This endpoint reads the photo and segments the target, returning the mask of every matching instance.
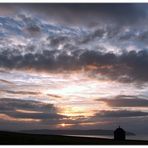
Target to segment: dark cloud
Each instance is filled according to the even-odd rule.
[[[104,61],[101,65],[103,66],[103,65],[105,66],[101,68],[96,71],[96,73],[100,73],[108,77],[113,80],[117,80],[121,82],[131,82],[135,81],[140,82],[147,82],[147,73],[148,75],[147,66],[148,62],[147,58],[148,56],[148,52],[145,50],[143,50],[138,52],[134,51],[127,52],[120,54],[122,55],[117,56],[113,54],[106,54],[102,56],[102,57]],[[98,59],[100,59],[99,56]],[[102,60],[101,61],[102,63]]]
[[[79,41],[79,42],[84,44],[89,42],[92,41],[97,38],[100,39],[101,39],[106,32],[106,30],[104,29],[97,29],[91,32],[91,33],[87,35]]]
[[[93,116],[95,117],[93,118],[101,117],[99,118],[104,117],[102,118],[106,117],[109,118],[124,117],[133,117],[144,116],[148,116],[148,112],[136,111],[123,110],[111,111],[101,110],[103,111],[101,111]]]
[[[53,47],[57,47],[60,45],[58,44],[64,43],[64,44],[69,41],[69,38],[65,36],[55,36],[51,38],[50,36],[48,39],[50,41],[50,45]]]
[[[63,97],[58,95],[52,94],[48,94],[50,93],[46,94],[51,97],[57,98],[61,98]]]
[[[130,3],[126,4],[127,3],[122,4],[116,3],[115,4],[111,3],[88,3],[90,4],[86,3],[85,4],[81,3],[69,3],[59,4],[61,3],[56,4],[52,3],[53,4],[22,4],[24,5],[18,4],[17,7],[21,7],[28,10],[38,14],[44,14],[44,16],[48,17],[61,23],[76,24],[90,25],[103,21],[108,22],[113,21],[111,22],[116,22],[120,24],[133,24],[138,22],[146,17],[146,11],[145,4],[134,4]]]
[[[53,121],[55,122],[55,125],[61,119],[65,117],[57,113],[58,111],[56,107],[52,104],[40,102],[39,101],[23,100],[15,99],[5,98],[1,98],[0,101],[0,114],[4,114],[17,119],[18,118],[34,119],[38,119],[42,120],[43,123],[45,119],[46,120],[50,120],[48,122]]]
[[[133,36],[132,34],[125,34],[127,35],[120,36],[119,39],[121,41],[125,41],[130,40],[134,37]]]
[[[84,45],[88,43],[91,44],[91,42],[95,41],[99,43],[98,44],[102,41],[103,43],[103,40],[107,40],[108,41],[112,39],[121,41],[125,41],[124,40],[125,37],[123,36],[127,36],[127,32],[125,35],[123,35],[125,31],[124,31],[126,27],[127,26],[123,26],[115,24],[114,25],[110,24],[105,24],[107,25],[102,26],[104,25],[99,25],[93,29],[88,33],[84,36],[80,38],[79,37],[78,43],[80,44],[84,44]],[[132,32],[131,30],[130,33]]]
[[[97,39],[97,42],[102,39],[108,40],[113,38],[117,41],[118,37],[120,42],[124,40],[130,40],[134,38],[135,42],[137,40],[142,42],[147,40],[147,31],[142,32],[138,35],[134,34],[134,30],[130,30],[129,33],[124,33],[123,27],[119,25],[110,25],[112,26],[105,25],[100,28],[98,27],[86,33],[80,32],[75,36],[71,32],[72,28],[65,28],[67,31],[63,31],[64,27],[60,26],[59,27],[45,24],[40,20],[31,16],[21,14],[23,15],[18,15],[29,34],[35,37],[37,37],[43,30],[44,34],[48,30],[52,31],[48,33],[48,36],[45,43],[39,39],[35,42],[35,40],[31,40],[26,46],[15,46],[12,39],[10,42],[10,46],[12,43],[12,47],[8,47],[9,40],[3,40],[3,48],[0,54],[0,67],[8,69],[31,69],[47,71],[55,71],[84,69],[91,65],[95,65],[97,70],[93,70],[91,76],[94,77],[99,74],[103,75],[112,80],[116,80],[122,82],[148,82],[147,74],[148,75],[147,67],[148,63],[148,54],[146,50],[141,49],[141,51],[137,52],[136,51],[124,52],[119,55],[114,54],[116,53],[107,52],[108,49],[90,49],[86,49],[89,43],[91,46],[93,40]],[[11,5],[17,9],[22,9],[39,12],[42,10],[47,14],[51,11],[57,11],[56,16],[65,15],[65,14],[60,12],[72,12],[67,14],[75,16],[76,17],[69,17],[73,19],[90,13],[93,17],[92,13],[100,15],[104,17],[109,15],[109,18],[123,19],[126,18],[133,21],[132,18],[136,20],[141,18],[138,16],[144,16],[142,8],[145,8],[143,4],[76,4],[15,4]],[[12,20],[19,26],[16,28],[21,28],[20,21],[19,23],[15,20],[9,18],[10,24]],[[58,49],[62,43],[62,49]],[[21,52],[21,50],[25,50],[25,52]],[[5,3],[4,7],[8,6]],[[79,34],[83,34],[82,36],[77,35]],[[44,9],[46,8],[52,8],[50,9]],[[2,25],[6,27],[6,24]],[[79,11],[79,15],[77,14]],[[52,14],[51,12],[49,16]]]
[[[84,52],[80,55],[79,61],[80,65],[84,66],[91,65],[103,66],[108,65],[113,65],[117,63],[117,59],[116,55],[115,55],[112,53],[104,53],[106,54],[96,51],[90,51],[88,50]]]
[[[134,3],[27,3],[23,3],[18,4],[12,3],[6,4],[4,3],[0,5],[1,10],[0,14],[10,15],[11,14],[18,13],[22,11],[27,11],[31,13],[38,15],[36,16],[41,16],[41,15],[50,20],[56,21],[58,23],[68,24],[75,25],[95,26],[99,23],[103,21],[104,22],[109,22],[121,24],[132,24],[132,25],[136,24],[142,20],[146,19],[147,5],[142,3],[138,4]]]
[[[13,82],[2,79],[0,79],[0,82],[3,83],[11,85],[15,85]]]
[[[15,54],[8,50],[0,53],[0,67],[11,69],[27,69],[31,68],[37,70],[51,71],[55,70],[70,70],[83,69],[88,66],[91,65],[95,65],[97,69],[92,71],[92,76],[94,76],[98,74],[101,74],[113,80],[115,80],[123,82],[135,82],[133,81],[142,82],[147,82],[148,80],[148,76],[147,78],[148,72],[147,68],[148,62],[148,51],[144,50],[137,52],[136,51],[124,52],[120,55],[116,55],[112,53],[102,53],[98,51],[91,51],[87,50],[83,51],[84,52],[78,50],[74,53],[68,54],[67,52],[55,50],[43,50],[42,53],[27,53],[24,55],[19,54]]]
[[[139,40],[139,41],[147,43],[148,41],[148,31],[146,31],[142,32],[138,37],[137,35],[137,40]]]
[[[44,23],[36,17],[33,17],[34,12],[40,12],[46,14],[50,18],[51,16],[56,19],[62,20],[63,16],[67,19],[73,19],[74,23],[79,23],[80,18],[86,19],[86,21],[92,22],[87,18],[95,18],[95,20],[100,20],[96,17],[103,18],[107,21],[109,17],[111,21],[118,20],[122,25],[122,22],[136,22],[145,17],[146,5],[142,4],[101,4],[96,4],[9,4],[8,6],[12,7],[19,10],[31,11],[31,15],[18,15],[18,20],[8,19],[9,24],[15,21],[14,26],[18,25],[17,29],[21,32],[24,27],[30,35],[37,38],[33,39],[29,39],[25,43],[24,38],[20,41],[27,45],[17,46],[13,41],[3,38],[2,41],[2,49],[0,53],[0,67],[8,69],[30,69],[46,71],[52,72],[50,71],[74,70],[81,69],[85,70],[90,65],[96,66],[95,71],[94,68],[89,76],[95,77],[99,74],[103,75],[109,79],[118,81],[123,82],[148,82],[148,72],[147,68],[148,62],[148,52],[142,48],[141,48],[139,52],[135,51],[123,52],[120,54],[111,53],[106,47],[102,48],[99,41],[105,39],[104,45],[107,41],[114,42],[115,46],[120,46],[115,42],[121,43],[120,47],[124,45],[120,42],[133,39],[142,42],[147,42],[147,31],[140,32],[139,35],[136,35],[137,31],[135,31],[130,28],[128,33],[124,33],[126,27],[118,24],[114,25],[106,23],[99,28],[99,25],[94,29],[90,29],[90,31],[79,31],[82,29],[72,29],[71,25],[68,27],[58,26]],[[94,39],[99,48],[87,47],[93,45]],[[48,36],[41,36],[43,38],[38,38],[38,34],[40,35],[42,31]],[[61,49],[58,49],[60,44],[62,44]],[[2,6],[6,7],[7,3]],[[8,41],[10,46],[8,48]],[[77,30],[78,33],[74,34]],[[65,15],[69,15],[66,18]],[[3,26],[6,26],[5,22]],[[10,26],[5,29],[10,28]],[[56,10],[56,14],[54,13]]]
[[[146,99],[140,98],[136,96],[128,96],[120,95],[113,98],[107,99],[103,98],[105,99],[98,99],[98,101],[102,101],[108,104],[109,106],[114,107],[148,107],[148,100]]]
[[[119,33],[119,38],[118,36],[119,41],[123,42],[127,42],[130,41],[143,43],[147,45],[148,37],[148,31],[146,30],[147,31],[143,30],[145,31],[141,31],[138,29],[129,29],[131,30],[126,33],[123,33],[121,30]]]
[[[9,90],[1,89],[0,92],[7,94],[16,95],[25,95],[34,96],[41,95],[41,92],[27,91],[17,91]],[[7,84],[12,85],[16,85],[12,83],[13,84],[5,82]],[[3,82],[3,81],[2,80],[2,82]]]
[[[40,27],[36,25],[30,24],[32,25],[30,25],[26,28],[25,28],[30,35],[32,36],[36,36],[40,35],[41,31]]]
[[[55,109],[53,105],[51,104],[46,104],[41,102],[29,100],[12,99],[10,99],[12,98],[1,98],[0,101],[1,110],[14,110],[18,109],[27,110],[38,111],[39,108],[41,112],[42,111],[45,111],[49,109],[49,108],[54,111],[55,111]]]
[[[8,3],[1,3],[0,6],[0,15],[3,16],[1,15],[6,15],[7,16],[16,14],[18,11],[15,6],[14,4]]]
[[[147,68],[146,69],[148,62],[147,58],[148,56],[148,52],[144,50],[142,51],[137,52],[135,51],[131,51],[128,53],[124,53],[126,54],[121,55],[121,62],[126,65],[127,69],[129,69],[129,75],[130,79],[134,81],[134,80],[137,81],[135,80],[147,81],[146,74],[147,76],[148,71],[146,70]]]
[[[12,94],[21,95],[37,95],[42,94],[40,92],[36,92],[26,91],[14,91],[8,90],[4,90],[4,92]]]

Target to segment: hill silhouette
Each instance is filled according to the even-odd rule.
[[[22,133],[10,132],[0,131],[0,144],[7,145],[87,145],[124,145],[143,145],[148,144],[148,141],[136,140],[114,141],[116,140],[111,139],[99,138],[77,137],[71,136],[53,135],[29,134]]]

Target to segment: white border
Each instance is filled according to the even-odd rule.
[[[0,3],[148,3],[148,0],[0,0]]]

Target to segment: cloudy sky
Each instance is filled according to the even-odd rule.
[[[122,4],[69,4],[34,4],[1,4],[0,5],[0,129],[7,130],[42,129],[113,129],[120,125],[125,129],[129,131],[148,135],[148,40],[148,4],[138,4],[134,3]]]

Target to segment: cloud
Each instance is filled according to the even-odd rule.
[[[37,95],[42,94],[40,92],[36,92],[26,91],[14,91],[8,90],[4,90],[4,92],[12,94],[14,94],[18,95],[16,94],[21,95]]]
[[[105,99],[97,99],[97,101],[102,101],[106,103],[108,103],[106,104],[112,107],[148,107],[148,100],[146,99],[140,98],[136,96],[130,96],[120,95],[113,98],[107,99],[103,98]]]
[[[51,20],[57,21],[59,23],[75,25],[86,25],[84,26],[91,25],[91,26],[94,24],[102,21],[107,22],[116,22],[120,24],[133,24],[138,22],[142,19],[146,17],[146,9],[145,4],[134,4],[130,3],[126,4],[118,4],[120,3],[113,4],[95,3],[97,4],[84,3],[86,4],[74,3],[70,4],[70,3],[61,4],[57,4],[51,3],[53,4],[22,4],[24,5],[19,4],[18,3],[17,8],[21,8],[29,11],[36,14],[41,14],[50,19]],[[126,8],[126,13],[125,11]]]
[[[0,79],[0,82],[3,83],[10,85],[15,85],[13,82],[2,79]]]
[[[139,23],[143,19],[147,20],[146,19],[147,9],[147,4],[139,4],[127,3],[129,4],[123,3],[125,4],[115,3],[116,4],[111,3],[107,4],[103,3],[94,3],[96,4],[90,3],[84,3],[86,4],[78,3],[33,3],[17,4],[11,3],[7,4],[3,3],[5,4],[0,4],[1,11],[0,12],[1,15],[9,15],[17,13],[23,11],[39,16],[43,16],[51,21],[53,21],[59,23],[74,25],[95,26],[99,24],[101,22],[107,23],[108,22],[117,23],[121,25],[126,24],[131,24],[133,25]],[[126,13],[125,11],[126,8]]]
[[[65,43],[69,41],[69,38],[65,36],[56,36],[52,37],[51,39],[51,37],[47,39],[50,41],[50,45],[53,47],[58,47],[60,44]]]
[[[148,75],[147,67],[148,61],[147,59],[148,55],[147,49],[144,49],[145,45],[136,50],[129,50],[131,41],[133,39],[132,46],[140,47],[141,43],[147,41],[147,31],[140,31],[139,28],[135,31],[135,26],[133,25],[129,27],[126,23],[132,23],[137,22],[144,18],[146,13],[146,5],[140,4],[22,4],[9,4],[8,6],[12,7],[18,10],[25,10],[26,15],[18,15],[17,17],[8,19],[9,25],[12,20],[15,25],[17,24],[17,28],[22,34],[14,35],[11,31],[10,35],[7,31],[10,26],[3,25],[5,29],[4,30],[5,37],[2,37],[1,43],[0,62],[0,68],[11,69],[31,69],[39,71],[58,71],[83,70],[87,70],[87,66],[93,66],[97,68],[91,70],[91,74],[88,75],[97,78],[97,75],[102,75],[107,78],[113,80],[126,83],[135,82],[148,82],[147,74]],[[102,25],[98,25],[92,29],[88,30],[70,26],[52,25],[47,21],[43,21],[44,17],[37,19],[37,16],[33,13],[38,13],[42,11],[50,18],[54,13],[53,18],[62,20],[63,16],[67,19],[69,18],[65,16],[68,12],[70,19],[73,19],[74,23],[79,23],[81,17],[87,21],[92,22],[86,17],[90,16],[96,20],[96,17],[106,20],[116,20],[118,23],[116,24],[105,25],[106,23]],[[114,52],[110,52],[110,41],[117,49],[117,54],[114,48]],[[29,38],[23,35],[24,27],[29,34]],[[128,40],[131,40],[126,44],[122,43]],[[31,12],[29,16],[27,10]],[[122,51],[123,47],[126,49]],[[124,12],[126,7],[126,13]],[[123,21],[123,23],[119,23]]]
[[[17,13],[17,10],[14,4],[8,3],[1,3],[0,6],[0,14],[1,16],[5,15],[8,16],[13,15]]]
[[[102,118],[106,117],[109,118],[124,117],[133,117],[144,116],[148,116],[148,112],[136,111],[121,110],[113,111],[109,111],[104,110],[100,111],[100,112],[95,114],[94,117],[95,118],[99,117],[98,118],[104,117]]]
[[[43,50],[42,53],[27,53],[24,55],[14,53],[7,50],[8,51],[2,52],[0,54],[0,67],[11,69],[30,69],[47,71],[68,70],[75,70],[80,69],[78,70],[84,69],[88,66],[91,65],[95,65],[97,69],[92,71],[92,77],[98,74],[104,75],[105,76],[112,80],[116,80],[122,82],[147,82],[148,80],[148,76],[147,78],[148,72],[147,68],[148,62],[148,51],[144,50],[137,52],[136,51],[124,52],[120,55],[116,55],[113,53],[107,52],[109,53],[103,53],[98,51],[94,51],[86,50],[82,52],[81,50],[76,51],[74,54],[72,52],[70,55],[66,52],[62,51],[62,52],[57,51],[59,50]]]
[[[84,35],[84,39],[83,37],[79,42],[84,44],[88,42],[92,41],[96,38],[100,38],[100,39],[104,36],[107,31],[105,29],[101,28],[97,29],[96,29],[92,31],[92,32],[85,36]]]
[[[132,42],[136,43],[136,42],[147,45],[148,37],[148,33],[147,29],[142,30],[140,29],[136,29],[134,30],[130,28],[129,31],[128,31],[124,33],[121,31],[120,31],[118,36],[117,39],[122,42]]]
[[[53,94],[49,94],[48,92],[47,96],[53,97],[56,98],[62,98],[62,96]]]
[[[56,107],[52,104],[40,102],[39,101],[23,100],[7,98],[1,98],[0,101],[0,114],[3,114],[8,116],[11,117],[15,118],[16,120],[21,118],[22,119],[38,119],[44,122],[44,120],[48,120],[48,122],[52,122],[54,121],[56,125],[60,119],[64,118],[64,116],[57,113],[58,111]]]
[[[120,54],[122,55],[117,56],[113,54],[106,54],[101,57],[104,59],[104,63],[100,64],[103,66],[103,65],[105,66],[101,68],[96,71],[96,73],[101,73],[101,74],[106,76],[113,80],[116,80],[122,82],[143,82],[147,82],[148,80],[146,74],[147,76],[148,72],[146,68],[148,63],[147,56],[148,58],[148,52],[145,50],[143,50],[138,52],[134,51],[127,52]],[[102,59],[100,58],[98,57],[98,59]],[[106,60],[105,58],[106,56]],[[100,63],[99,61],[98,63]],[[102,60],[101,61],[102,63]]]
[[[31,36],[35,37],[39,35],[40,35],[41,32],[40,27],[34,24],[35,25],[32,24],[26,27],[28,28],[25,28],[26,30]]]

